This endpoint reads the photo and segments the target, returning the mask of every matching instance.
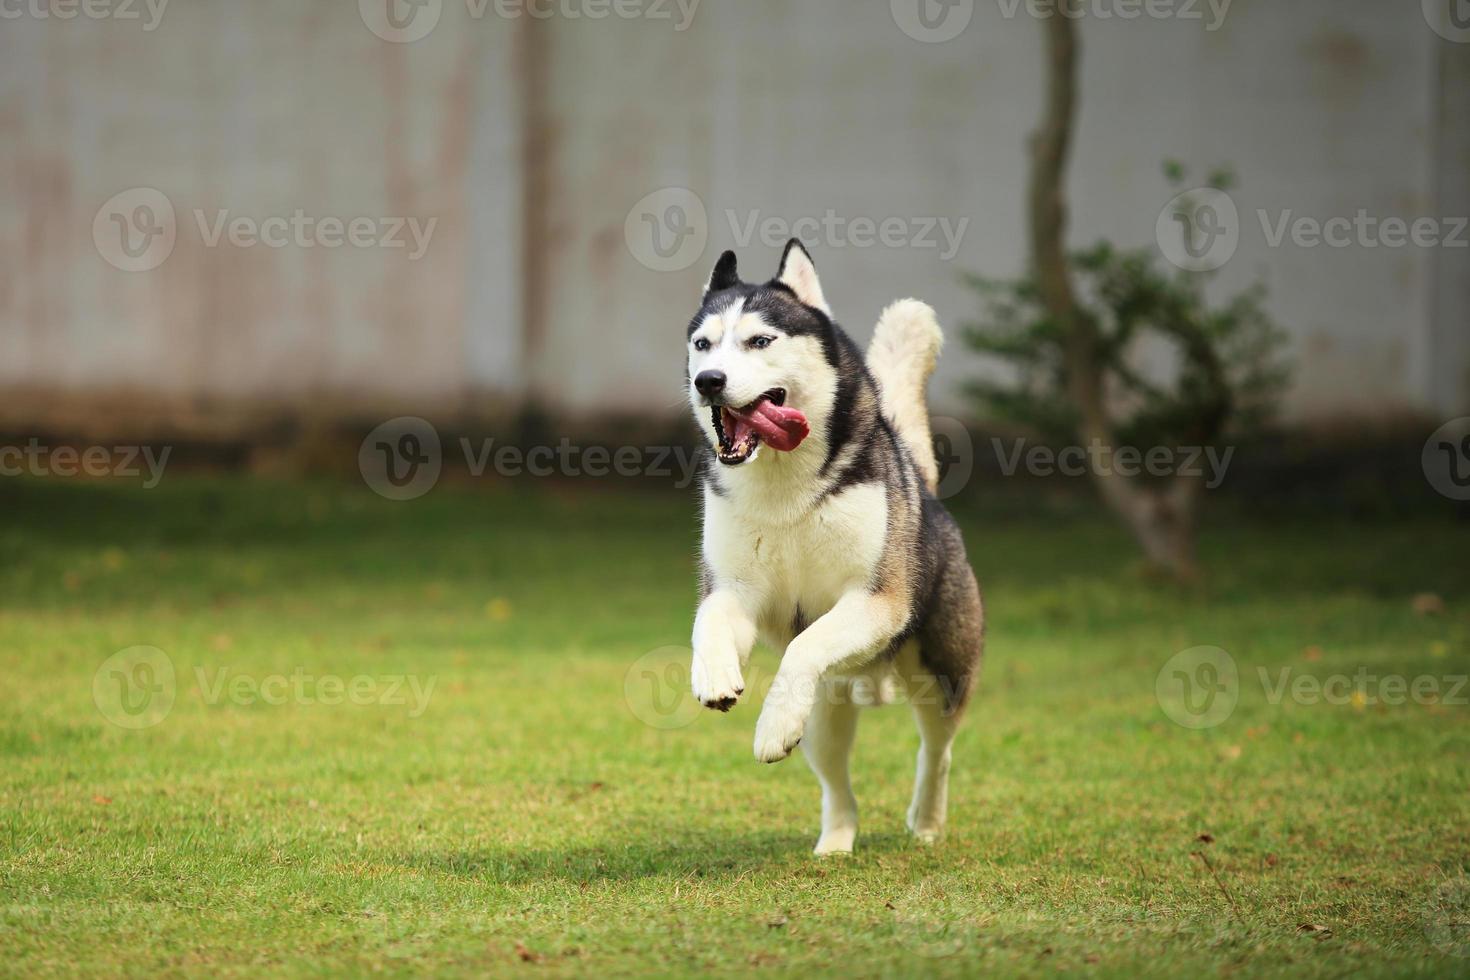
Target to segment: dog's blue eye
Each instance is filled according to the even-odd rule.
[[[710,341],[702,338],[694,342],[694,349],[701,352],[706,351],[710,348]]]
[[[750,342],[750,346],[755,349],[764,349],[770,346],[774,338],[766,336],[760,336],[753,338]]]

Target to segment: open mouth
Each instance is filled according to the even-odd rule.
[[[718,460],[725,465],[739,465],[751,459],[763,442],[779,451],[788,452],[797,448],[810,432],[806,416],[797,409],[785,407],[786,391],[778,387],[765,393],[753,403],[742,408],[712,406],[712,421],[719,443]]]

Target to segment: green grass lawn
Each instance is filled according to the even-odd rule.
[[[985,677],[957,743],[949,839],[927,850],[909,842],[903,824],[918,738],[901,706],[864,715],[853,766],[863,825],[851,859],[816,860],[817,786],[799,756],[771,768],[752,760],[753,702],[724,715],[689,711],[671,698],[685,681],[658,651],[688,643],[697,524],[691,496],[442,488],[415,503],[388,504],[359,486],[172,478],[155,490],[9,480],[0,485],[0,974],[654,973],[769,971],[808,974],[1275,976],[1470,974],[1470,689],[1451,690],[1470,669],[1470,532],[1455,523],[1219,525],[1204,538],[1207,584],[1188,593],[1141,578],[1126,540],[1099,517],[966,513],[970,553],[987,591],[990,625]],[[1239,667],[1239,706],[1218,726],[1197,731],[1173,723],[1156,700],[1156,677],[1173,654],[1202,644],[1226,649]],[[104,660],[139,644],[161,649],[176,673],[171,711],[158,693],[137,729],[115,725]],[[1434,677],[1440,696],[1384,705],[1375,695],[1336,704],[1270,693],[1286,677]],[[1415,611],[1419,593],[1443,596],[1442,613]]]

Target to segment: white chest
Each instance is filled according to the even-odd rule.
[[[707,492],[703,551],[717,587],[734,588],[755,614],[764,632],[781,634],[799,614],[808,623],[828,611],[844,593],[870,583],[883,553],[887,530],[887,501],[883,486],[866,484],[826,498],[802,518],[784,524],[749,494],[721,498]]]

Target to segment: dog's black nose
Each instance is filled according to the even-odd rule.
[[[699,373],[696,377],[694,383],[696,388],[700,394],[707,398],[712,398],[722,393],[726,386],[727,378],[724,372],[716,370],[709,370]]]

